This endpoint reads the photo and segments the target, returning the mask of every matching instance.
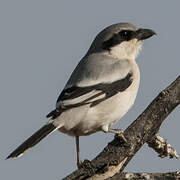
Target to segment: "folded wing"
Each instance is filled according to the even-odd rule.
[[[56,105],[56,109],[47,115],[47,117],[51,117],[53,119],[60,115],[63,111],[80,106],[87,105],[85,104],[90,104],[90,108],[91,107],[95,106],[109,98],[110,98],[119,92],[121,92],[128,88],[131,85],[132,81],[132,72],[129,72],[124,78],[110,83],[101,83],[90,86],[81,87],[75,86],[65,89],[62,91],[57,101]]]

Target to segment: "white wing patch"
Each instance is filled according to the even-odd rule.
[[[58,103],[57,101],[56,108],[60,107],[60,106],[65,108],[67,106],[71,106],[76,104],[80,104],[83,103],[88,104],[103,98],[105,97],[105,93],[104,93],[100,90],[92,90],[92,91],[87,93],[75,98],[64,100],[60,100]]]

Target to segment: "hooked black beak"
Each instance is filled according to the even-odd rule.
[[[136,31],[136,35],[135,38],[139,40],[144,40],[149,38],[153,36],[153,35],[157,35],[156,34],[153,30],[149,29],[139,29]]]

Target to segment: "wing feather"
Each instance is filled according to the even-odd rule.
[[[96,106],[96,105],[120,92],[124,91],[126,89],[132,84],[132,79],[133,75],[130,71],[125,78],[116,81],[111,83],[100,83],[92,86],[80,87],[75,86],[63,90],[58,98],[56,105],[56,109],[47,115],[47,117],[50,117],[55,118],[61,114],[61,112],[66,110],[72,108],[85,105],[90,103],[90,107]]]

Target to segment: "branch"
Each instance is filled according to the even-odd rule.
[[[163,158],[165,157],[174,158],[174,156],[177,160],[179,157],[179,156],[174,148],[169,144],[168,144],[166,140],[159,136],[154,136],[153,138],[148,141],[147,142],[148,146],[154,149],[159,155],[159,157]]]
[[[161,173],[120,173],[116,175],[111,178],[108,178],[108,180],[131,180],[129,179],[135,180],[139,179],[144,180],[151,180],[149,179],[158,180],[176,180],[180,179],[180,172],[176,171],[178,172]]]
[[[124,136],[125,136],[128,143],[123,143],[120,137],[116,136],[113,141],[109,143],[99,155],[91,161],[85,160],[82,167],[63,179],[66,180],[74,180],[79,179],[77,180],[91,179],[95,180],[96,179],[100,180],[102,179],[106,179],[113,176],[118,173],[122,172],[125,167],[137,152],[145,143],[149,141],[157,134],[162,123],[165,119],[174,109],[174,108],[180,104],[180,75],[173,83],[159,94],[146,109],[124,132]]]

